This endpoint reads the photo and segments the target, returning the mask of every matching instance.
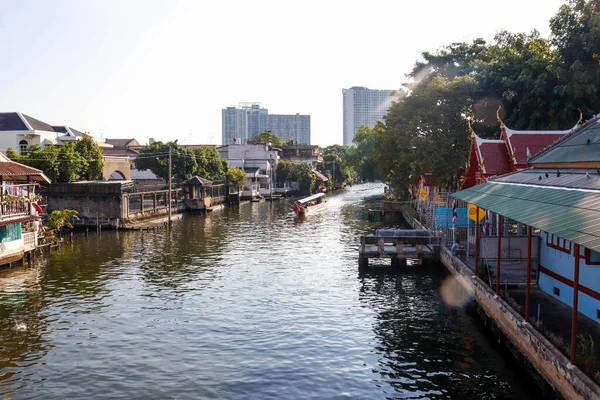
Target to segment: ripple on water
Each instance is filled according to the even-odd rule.
[[[201,216],[190,216],[175,224],[171,231],[130,232],[104,232],[100,235],[83,236],[32,266],[0,271],[0,397],[57,399],[68,398],[315,399],[368,398],[525,398],[522,389],[498,356],[487,345],[463,311],[443,305],[438,291],[443,278],[436,273],[396,275],[357,275],[358,236],[372,232],[378,226],[361,218],[369,196],[382,193],[382,185],[359,185],[340,195],[328,198],[329,208],[297,224],[289,216],[290,198],[271,203],[254,203]]]

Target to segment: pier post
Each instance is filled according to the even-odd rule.
[[[358,261],[359,265],[359,268],[364,269],[366,269],[368,266],[368,258],[366,257],[359,257]]]
[[[571,352],[570,361],[571,365],[575,365],[576,360],[577,338],[577,323],[578,303],[579,281],[579,271],[580,249],[580,244],[574,244],[574,251],[573,253],[575,261],[574,266],[573,291],[572,323],[571,348]]]
[[[529,322],[530,304],[530,294],[531,272],[531,258],[532,234],[532,230],[531,226],[528,226],[527,234],[528,238],[527,262],[526,275],[526,293],[525,316],[525,322]]]
[[[480,246],[480,231],[479,210],[479,206],[477,206],[476,209],[476,238],[475,249],[474,270],[476,276],[478,273],[479,254]]]
[[[496,281],[496,295],[500,295],[500,275],[501,253],[501,248],[502,226],[502,216],[498,213],[497,220],[497,231],[498,235],[497,250],[497,258]]]

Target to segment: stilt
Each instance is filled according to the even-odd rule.
[[[364,257],[359,257],[358,264],[359,262],[359,268],[368,268],[368,258]]]

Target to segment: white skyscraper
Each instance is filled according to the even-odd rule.
[[[256,136],[266,130],[269,130],[278,135],[284,142],[291,138],[299,144],[310,144],[310,116],[297,114],[287,115],[273,114],[269,114],[267,110],[257,103],[240,103],[239,107],[228,107],[222,110],[222,142],[224,145],[233,144],[235,139],[242,143],[246,143],[248,139]]]
[[[377,120],[382,120],[395,98],[392,94],[393,90],[373,90],[363,87],[354,87],[347,89],[343,89],[343,145],[353,145],[353,138],[358,128],[363,125],[374,126]]]

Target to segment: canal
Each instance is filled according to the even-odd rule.
[[[440,298],[440,287],[446,278],[441,267],[419,273],[358,275],[357,254],[360,234],[369,234],[379,226],[360,212],[364,202],[383,192],[383,185],[356,185],[344,193],[328,198],[329,208],[298,223],[289,215],[291,200],[246,204],[205,215],[190,216],[174,223],[173,230],[138,232],[111,231],[75,236],[74,241],[27,266],[0,270],[0,398],[23,399],[106,398],[265,399],[332,399],[449,398],[526,399],[532,395],[523,378],[517,378],[503,356],[489,342],[474,319],[460,307],[450,307]]]

